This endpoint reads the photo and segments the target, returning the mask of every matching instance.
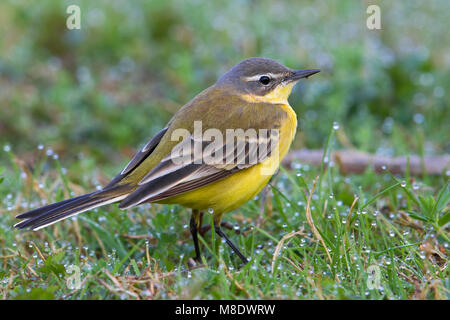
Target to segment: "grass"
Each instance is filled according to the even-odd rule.
[[[193,256],[193,247],[188,228],[189,211],[177,206],[148,205],[124,212],[112,205],[36,232],[13,230],[14,215],[40,204],[61,200],[74,192],[78,193],[86,189],[68,180],[57,159],[46,156],[45,150],[38,150],[40,161],[36,168],[50,167],[45,173],[28,171],[12,152],[7,151],[16,170],[1,173],[4,179],[0,185],[0,192],[5,200],[0,214],[1,236],[1,295],[7,299],[46,298],[97,299],[240,299],[449,299],[449,289],[447,260],[449,207],[450,193],[447,176],[427,177],[427,182],[413,177],[395,177],[388,173],[377,175],[370,170],[359,176],[343,177],[332,163],[317,169],[298,164],[293,172],[282,169],[272,181],[268,190],[263,213],[258,198],[225,217],[235,227],[227,232],[252,261],[243,267],[240,261],[219,238],[208,233],[201,239],[204,255],[203,266],[191,268],[188,259]],[[66,270],[72,264],[81,269],[82,287],[77,290],[69,289],[65,282],[71,275]],[[13,195],[6,193],[12,188],[19,191]],[[370,286],[379,275],[379,285]],[[334,129],[329,140],[333,144]],[[312,220],[306,218],[309,209]],[[206,215],[206,223],[210,223],[210,216]]]
[[[0,297],[4,299],[142,299],[215,298],[322,299],[449,299],[448,255],[449,189],[448,171],[438,176],[376,174],[370,167],[361,175],[343,175],[326,157],[331,150],[354,149],[389,156],[416,154],[423,156],[450,153],[448,126],[450,89],[447,22],[450,14],[449,1],[378,1],[382,14],[382,31],[366,29],[366,2],[346,1],[320,3],[294,0],[290,1],[208,1],[207,5],[179,0],[131,1],[119,5],[104,1],[73,0],[69,1],[46,0],[29,3],[8,0],[0,2],[0,109]],[[211,231],[201,237],[205,267],[192,267],[188,260],[195,254],[188,227],[190,212],[178,206],[148,205],[122,212],[113,204],[36,232],[14,230],[15,215],[31,208],[88,192],[106,184],[125,164],[141,144],[160,130],[175,111],[238,61],[251,56],[267,56],[294,68],[320,68],[323,72],[298,86],[289,99],[300,120],[293,148],[326,149],[320,168],[297,163],[292,171],[281,168],[265,193],[224,217],[235,228],[226,232],[252,262],[245,266]],[[82,30],[70,31],[65,27],[66,6],[77,3],[82,9]],[[70,289],[75,269],[81,268],[82,289]],[[209,214],[203,223],[211,224]]]

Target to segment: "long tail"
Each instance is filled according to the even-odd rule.
[[[94,192],[77,197],[52,204],[26,212],[15,217],[24,220],[16,224],[14,227],[21,229],[27,228],[34,230],[38,230],[57,222],[83,212],[89,210],[108,204],[120,201],[126,197],[128,193],[120,190],[103,190]]]

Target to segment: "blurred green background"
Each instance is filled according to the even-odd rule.
[[[448,172],[436,177],[378,174],[370,168],[362,174],[346,176],[330,165],[325,169],[299,165],[291,172],[282,170],[272,181],[267,197],[256,198],[226,217],[238,234],[227,233],[253,260],[245,269],[232,269],[236,258],[208,233],[202,242],[208,268],[180,274],[194,250],[189,232],[187,211],[177,206],[141,206],[125,213],[112,205],[36,233],[14,230],[14,215],[45,204],[88,192],[107,183],[148,139],[158,132],[178,109],[240,60],[254,56],[271,57],[293,68],[320,68],[322,72],[297,86],[289,100],[299,117],[299,128],[293,148],[356,149],[382,155],[434,155],[450,153],[449,115],[450,63],[450,1],[376,1],[381,9],[381,31],[366,28],[367,7],[375,1],[249,1],[239,0],[217,1],[117,1],[1,0],[0,7],[0,199],[0,299],[56,298],[61,299],[213,299],[449,299],[448,262],[448,202],[450,198]],[[82,268],[83,289],[75,292],[64,286],[65,267],[74,264]],[[81,30],[67,30],[67,6],[75,4],[81,7]],[[379,291],[368,287],[368,266],[379,265],[384,279]],[[311,216],[329,251],[316,240],[305,213],[311,203]],[[138,284],[133,280],[149,270],[152,281]],[[307,200],[315,176],[321,176],[315,193]],[[283,243],[289,231],[301,232]],[[274,252],[277,243],[283,245],[279,255]]]
[[[369,30],[366,25],[368,1],[247,1],[241,0],[219,1],[13,1],[0,2],[0,144],[31,163],[40,144],[50,155],[56,151],[63,164],[75,163],[80,159],[94,163],[111,177],[119,166],[123,165],[138,147],[165,125],[176,110],[202,90],[214,83],[217,78],[240,60],[253,56],[262,56],[276,59],[292,68],[320,68],[322,73],[297,87],[289,100],[299,116],[299,130],[293,148],[322,148],[334,121],[341,127],[337,148],[352,148],[387,155],[418,153],[441,154],[450,152],[448,90],[450,86],[450,36],[449,31],[450,1],[380,1],[382,30]],[[71,3],[81,7],[81,30],[67,30],[66,25],[66,9]],[[76,181],[78,171],[67,174]],[[4,153],[0,153],[0,161],[5,159]]]

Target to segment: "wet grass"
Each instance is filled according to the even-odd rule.
[[[344,299],[449,299],[448,260],[449,185],[448,171],[436,176],[378,174],[369,168],[361,175],[342,175],[324,154],[322,167],[311,167],[297,162],[292,170],[281,169],[263,195],[224,217],[233,227],[225,232],[252,261],[246,266],[210,231],[201,238],[205,266],[192,266],[189,261],[194,250],[188,227],[190,212],[178,206],[148,205],[122,212],[113,204],[36,232],[14,230],[15,215],[29,209],[94,190],[106,184],[128,161],[138,147],[162,128],[174,112],[235,63],[250,56],[268,56],[295,68],[321,68],[320,75],[299,85],[289,99],[300,121],[293,147],[330,150],[355,149],[384,156],[449,154],[450,150],[448,129],[450,89],[447,24],[436,21],[448,21],[449,1],[378,1],[382,11],[382,30],[375,31],[365,28],[365,2],[348,1],[313,3],[306,1],[230,1],[224,2],[136,1],[111,5],[109,1],[75,1],[82,8],[82,30],[70,31],[65,27],[66,6],[74,2],[50,0],[29,3],[7,0],[0,3],[0,112],[0,297],[6,299],[164,299],[193,298]],[[81,289],[70,289],[67,281],[73,278],[73,268],[81,270]],[[210,215],[206,214],[205,225],[210,224]]]
[[[36,168],[48,168],[43,171],[29,171],[13,152],[5,148],[15,169],[3,172],[0,194],[4,200],[0,210],[1,254],[0,281],[3,298],[136,299],[234,299],[238,298],[271,299],[447,299],[449,295],[447,255],[449,238],[447,228],[450,193],[447,176],[427,177],[426,181],[416,177],[394,176],[387,172],[379,175],[370,170],[359,176],[342,176],[331,162],[322,169],[296,164],[293,172],[282,169],[272,181],[264,197],[255,199],[238,210],[224,216],[234,227],[226,231],[252,261],[243,267],[240,261],[217,236],[208,232],[201,239],[204,255],[203,265],[193,266],[189,260],[193,255],[193,246],[188,227],[189,211],[177,206],[147,205],[123,212],[113,205],[82,214],[78,218],[63,222],[37,232],[14,230],[14,215],[39,205],[64,199],[69,195],[87,191],[96,186],[75,184],[68,179],[57,158],[44,149],[35,151],[38,162]],[[71,276],[70,265],[81,269],[81,289],[71,290],[66,282]],[[210,223],[210,215],[206,214],[205,224]]]

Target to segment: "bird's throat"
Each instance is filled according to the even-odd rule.
[[[271,91],[267,94],[263,96],[256,95],[252,94],[247,94],[241,95],[243,99],[249,102],[259,103],[261,102],[275,104],[288,104],[288,98],[296,82],[291,82],[286,84],[278,86]]]

